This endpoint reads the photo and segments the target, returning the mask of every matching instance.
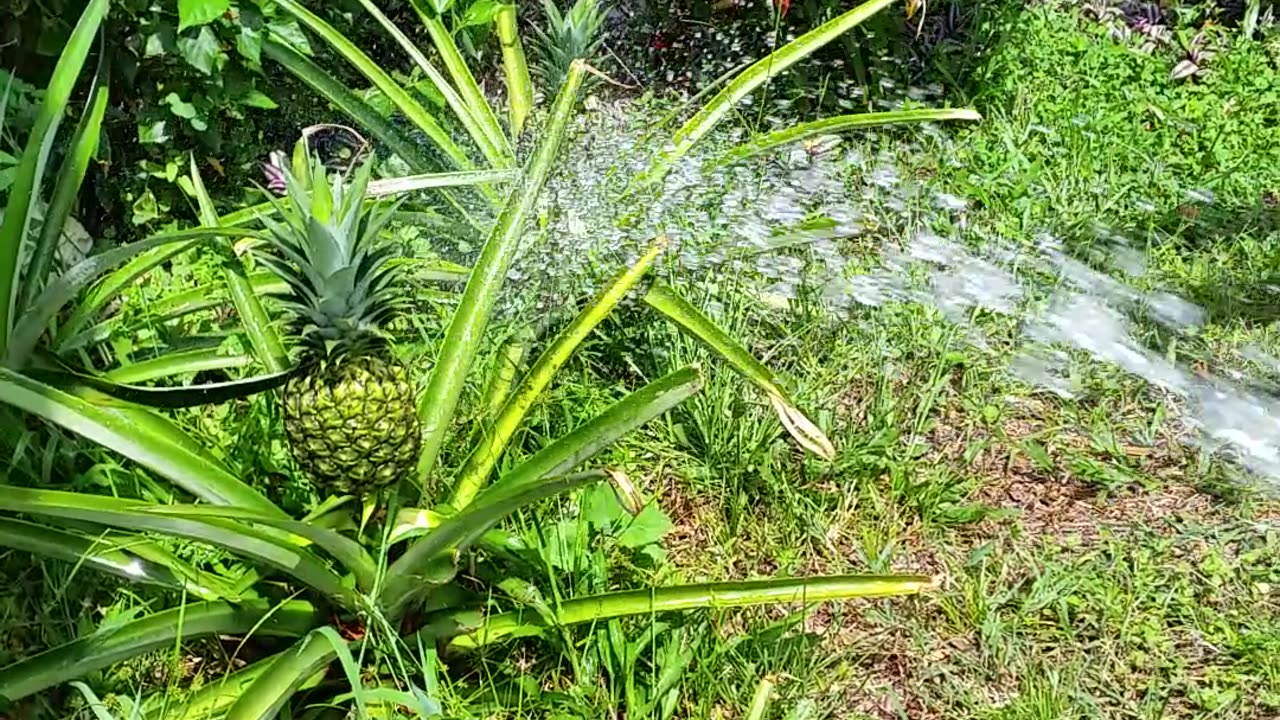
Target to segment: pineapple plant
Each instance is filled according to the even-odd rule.
[[[324,493],[364,496],[410,475],[416,464],[420,443],[414,387],[406,367],[393,357],[383,328],[396,312],[403,283],[393,259],[395,250],[378,237],[391,211],[363,202],[371,170],[370,161],[360,165],[347,183],[343,172],[330,176],[321,161],[308,159],[296,164],[293,173],[284,168],[285,196],[279,209],[284,221],[263,220],[270,234],[259,260],[291,287],[286,300],[300,345],[299,370],[284,386],[282,393],[286,434],[294,459]]]

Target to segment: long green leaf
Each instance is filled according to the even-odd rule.
[[[0,359],[8,356],[10,337],[15,318],[21,309],[16,307],[19,290],[19,257],[30,226],[32,211],[38,199],[40,185],[48,158],[56,139],[56,133],[77,80],[109,4],[107,0],[89,0],[66,43],[45,90],[44,98],[31,130],[27,144],[8,193],[9,199],[4,219],[0,227]]]
[[[144,720],[214,720],[222,717],[228,709],[243,697],[257,680],[270,670],[274,663],[285,655],[285,651],[256,661],[240,669],[208,682],[196,691],[178,698],[165,689],[155,693],[144,700]],[[312,684],[319,683],[317,678]]]
[[[371,556],[359,543],[337,532],[301,521],[266,514],[250,509],[221,506],[193,505],[166,505],[149,507],[146,511],[153,514],[195,518],[221,517],[265,525],[292,533],[308,540],[331,555],[355,576],[358,586],[366,590],[372,588],[376,572],[376,566]]]
[[[176,352],[123,366],[103,373],[103,378],[114,383],[123,384],[143,382],[179,375],[195,373],[212,370],[245,367],[253,363],[254,357],[241,354],[228,354],[216,348]]]
[[[224,602],[195,603],[147,616],[107,631],[74,641],[18,662],[0,670],[0,698],[15,701],[124,660],[158,649],[172,646],[176,640],[205,636],[241,634],[251,632],[268,636],[301,636],[322,621],[322,614],[307,602],[289,601],[276,608],[258,600],[234,605]]]
[[[757,156],[781,146],[819,136],[860,128],[938,121],[957,120],[979,121],[983,117],[973,109],[917,109],[843,115],[795,125],[781,130],[769,133],[737,146],[726,153],[720,162],[729,163]]]
[[[917,594],[935,588],[936,580],[926,576],[853,576],[807,577],[689,585],[620,592],[568,600],[555,608],[555,624],[566,625],[599,621],[618,617],[697,609],[717,609],[779,603],[812,603],[833,600]],[[490,617],[479,627],[452,640],[451,648],[476,648],[513,635],[530,634],[548,626],[548,622],[532,610],[519,610]]]
[[[735,78],[709,101],[674,134],[670,146],[659,153],[640,179],[641,183],[657,182],[663,179],[673,164],[682,158],[725,117],[738,102],[762,85],[894,2],[896,0],[870,0],[844,13],[791,41],[752,65]]]
[[[331,663],[337,656],[337,649],[328,637],[314,632],[309,634],[292,648],[284,653],[247,688],[225,715],[225,720],[268,720],[275,718],[280,709],[297,690],[311,677]]]
[[[429,570],[445,548],[461,551],[506,514],[526,503],[544,496],[538,494],[544,491],[559,492],[565,489],[554,483],[577,482],[562,477],[596,453],[687,399],[701,388],[701,378],[696,368],[688,367],[671,373],[630,394],[603,412],[546,447],[506,474],[495,484],[478,497],[474,506],[446,520],[441,526],[410,546],[406,553],[389,568],[385,577],[384,592],[387,607],[398,608],[412,596],[413,588],[420,585],[414,578]],[[452,533],[476,531],[475,535],[467,534],[465,542],[458,542]]]
[[[808,419],[778,382],[773,373],[739,343],[670,287],[657,281],[644,296],[645,303],[677,323],[679,327],[708,346],[765,393],[784,427],[802,447],[827,460],[835,459],[835,450],[830,440],[813,422]]]
[[[431,173],[375,180],[367,184],[366,197],[373,199],[412,192],[425,189],[438,189],[514,182],[519,176],[517,172],[509,170],[475,170],[438,173]],[[278,205],[270,200],[221,216],[220,221],[223,226],[240,226],[277,213]]]
[[[512,191],[481,252],[447,332],[427,389],[419,406],[419,415],[424,434],[423,448],[418,469],[419,484],[425,489],[476,355],[480,347],[493,309],[517,250],[525,222],[542,189],[561,144],[585,71],[582,62],[575,62],[556,101],[540,145],[528,165],[523,186]]]
[[[242,327],[256,358],[269,372],[278,373],[285,371],[290,365],[288,354],[276,329],[247,276],[244,266],[231,244],[223,243],[222,251],[225,255],[220,272],[241,322]],[[193,153],[190,157],[190,180],[196,195],[200,212],[201,224],[206,227],[219,227],[221,224],[211,197],[208,193],[200,174]]]
[[[509,143],[496,124],[486,125],[484,118],[475,113],[437,68],[430,62],[413,41],[370,0],[358,0],[362,5],[411,58],[440,93],[479,148],[489,164],[496,168],[511,168],[515,163],[515,156]]]
[[[574,319],[541,355],[506,402],[459,472],[450,504],[457,508],[465,507],[479,490],[529,411],[555,376],[593,329],[609,315],[640,280],[645,276],[668,243],[664,236],[653,243],[637,262],[620,274],[585,308]]]
[[[514,163],[514,155],[499,124],[496,116],[471,72],[469,67],[440,16],[436,15],[422,0],[411,0],[411,4],[417,12],[454,84],[468,107],[471,115],[489,137],[501,148],[505,148],[504,154],[510,157],[506,166]]]
[[[86,568],[115,575],[137,583],[157,586],[173,590],[183,590],[186,584],[166,567],[150,562],[111,543],[25,521],[0,517],[0,545],[81,565]]]
[[[518,30],[516,4],[503,2],[494,17],[496,32],[501,45],[512,135],[518,137],[522,132],[526,119],[532,111],[533,101],[533,88],[522,42]]]
[[[149,303],[145,312],[135,317],[119,313],[60,341],[56,347],[57,353],[62,355],[95,343],[103,342],[117,333],[135,331],[141,327],[168,322],[196,312],[223,307],[231,302],[227,289],[223,284],[213,287],[198,287],[165,295]],[[270,271],[251,273],[248,280],[252,292],[261,295],[287,295],[290,291],[288,284]]]
[[[347,38],[329,24],[294,0],[275,0],[276,4],[288,12],[322,38],[342,57],[370,81],[417,126],[422,130],[459,169],[471,169],[472,163],[432,115],[374,61]]]
[[[167,419],[139,408],[90,401],[48,386],[9,370],[0,368],[0,401],[37,416],[117,452],[167,478],[197,497],[211,503],[260,509],[264,512],[284,515],[282,511],[263,496],[231,474],[193,439]]]
[[[604,448],[681,403],[701,390],[703,380],[697,366],[689,366],[670,373],[629,394],[593,418],[544,448],[505,474],[487,492],[509,492],[512,488],[565,474]]]
[[[102,273],[124,263],[119,269],[103,278],[90,293],[88,298],[77,306],[71,317],[58,332],[59,339],[74,336],[83,330],[107,304],[127,288],[139,277],[165,261],[203,242],[232,234],[260,238],[265,237],[259,232],[232,228],[199,228],[162,233],[97,254],[79,263],[57,278],[43,291],[15,329],[13,345],[18,345],[17,333],[22,332],[29,353],[53,316],[68,302]]]
[[[342,579],[311,552],[289,541],[246,524],[216,517],[197,520],[186,516],[172,517],[156,511],[153,504],[78,493],[4,486],[0,496],[0,509],[16,512],[85,521],[120,528],[151,531],[202,542],[276,568],[348,607],[353,606],[354,596],[342,583]]]
[[[335,78],[313,62],[284,44],[268,39],[263,44],[263,53],[302,81],[368,131],[387,148],[416,170],[424,172],[434,167],[432,161],[413,141]],[[221,217],[222,225],[238,225],[255,217],[251,212],[246,217],[243,211]]]
[[[0,519],[0,544],[33,553],[41,554],[79,564],[91,569],[113,574],[135,582],[183,590],[203,600],[237,599],[226,579],[213,573],[198,569],[142,536],[119,532],[94,525],[93,536],[78,534],[17,520]]]
[[[285,371],[213,383],[167,387],[151,387],[129,384],[114,377],[106,377],[63,371],[30,371],[32,377],[72,388],[79,386],[90,388],[122,401],[148,407],[172,409],[213,405],[258,394],[283,386],[297,372],[295,367]],[[120,374],[145,379],[218,368],[244,366],[252,360],[246,356],[219,356],[217,347],[170,354],[122,368]]]
[[[537,501],[606,479],[607,475],[602,472],[588,472],[561,477],[488,493],[467,509],[447,519],[416,542],[388,569],[382,593],[382,606],[393,615],[417,593],[428,589],[432,582],[430,571],[438,557],[446,554],[456,556],[466,550],[499,522],[516,511]]]
[[[32,303],[48,278],[68,218],[71,214],[90,162],[97,150],[101,127],[109,95],[109,84],[106,76],[109,65],[106,53],[102,53],[90,92],[90,100],[76,127],[68,153],[64,158],[31,257],[28,262],[17,307],[19,313]]]

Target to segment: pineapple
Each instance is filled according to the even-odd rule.
[[[284,222],[263,220],[270,232],[269,251],[259,254],[261,262],[291,286],[287,304],[293,312],[301,349],[301,369],[283,388],[285,427],[293,457],[325,493],[367,495],[408,475],[415,468],[420,442],[414,387],[407,369],[393,358],[381,328],[397,312],[402,281],[393,262],[394,249],[378,241],[379,232],[389,218],[390,210],[367,208],[362,202],[372,166],[367,162],[354,171],[349,185],[339,173],[330,179],[322,163],[313,160],[286,174],[285,198],[280,202]]]

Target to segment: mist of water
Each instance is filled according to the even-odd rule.
[[[820,304],[834,320],[890,303],[913,303],[936,309],[978,348],[993,348],[974,318],[985,313],[1009,317],[1017,327],[1012,347],[1005,336],[998,345],[1007,371],[1019,380],[1070,399],[1080,395],[1075,372],[1082,355],[1139,377],[1177,401],[1187,441],[1208,451],[1221,453],[1280,487],[1280,403],[1244,377],[1204,377],[1143,342],[1153,326],[1174,337],[1193,334],[1207,322],[1204,309],[1168,290],[1139,288],[1148,273],[1147,257],[1120,236],[1099,227],[1103,262],[1074,256],[1049,234],[1029,242],[1001,237],[970,222],[968,200],[904,175],[901,154],[927,152],[952,163],[944,130],[931,126],[878,142],[873,132],[854,145],[833,137],[779,151],[771,159],[723,168],[693,157],[675,166],[658,194],[639,202],[622,194],[627,180],[646,167],[657,145],[640,137],[636,109],[623,101],[604,105],[580,119],[563,170],[552,179],[539,204],[538,223],[511,277],[539,291],[511,296],[538,297],[544,309],[564,309],[566,299],[591,293],[660,233],[672,241],[661,270],[712,290],[752,291],[766,306],[784,310],[800,299]],[[1253,363],[1280,368],[1280,360],[1251,347]],[[744,140],[742,132],[716,138],[722,144]],[[1197,202],[1211,202],[1212,195],[1197,191]]]

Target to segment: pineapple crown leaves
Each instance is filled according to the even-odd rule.
[[[286,185],[285,198],[272,199],[283,221],[263,218],[270,235],[267,251],[256,254],[261,262],[290,286],[292,293],[285,303],[296,315],[303,343],[322,358],[377,342],[384,337],[379,329],[399,308],[396,289],[403,272],[391,261],[397,256],[393,247],[377,240],[396,207],[365,203],[365,194],[371,173],[371,162],[366,162],[354,170],[348,182],[341,172],[330,177],[324,165],[314,158],[294,172],[282,167]]]
[[[594,54],[604,40],[602,30],[608,11],[602,0],[577,0],[567,13],[561,11],[554,0],[543,0],[543,8],[547,28],[533,26],[541,56],[541,61],[535,70],[554,86],[558,86],[563,80],[572,61],[579,58],[588,58]]]

